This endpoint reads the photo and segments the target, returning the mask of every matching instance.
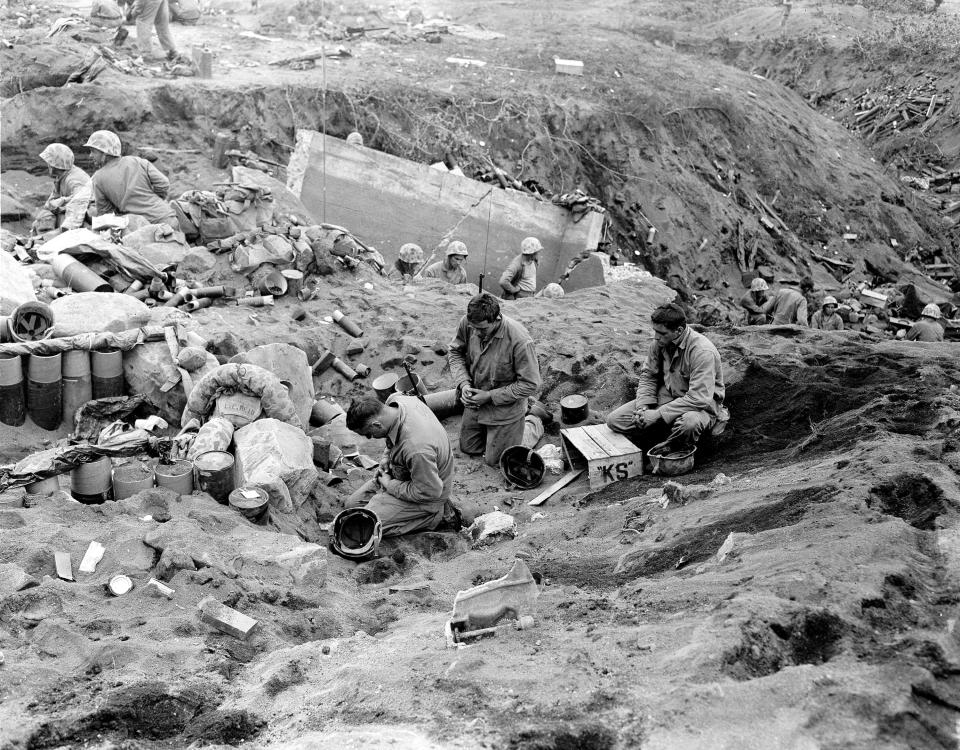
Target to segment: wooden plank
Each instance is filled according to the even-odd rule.
[[[589,436],[608,456],[613,457],[638,452],[640,449],[627,439],[614,433],[606,424],[586,426],[583,429]],[[623,438],[619,441],[619,445],[615,443],[617,437]]]
[[[561,435],[565,438],[581,453],[583,457],[589,461],[594,459],[603,458],[607,456],[606,452],[597,445],[589,436],[583,427],[571,428],[561,430]]]
[[[288,167],[288,185],[317,219],[349,228],[366,244],[375,246],[391,264],[403,242],[419,243],[428,257],[436,245],[453,229],[451,238],[465,241],[470,252],[466,265],[469,281],[476,282],[486,263],[485,289],[499,291],[498,276],[518,252],[524,237],[536,235],[544,246],[538,271],[538,286],[558,280],[572,258],[596,247],[602,232],[603,215],[590,211],[577,222],[571,212],[522,192],[508,191],[449,172],[441,171],[365,147],[350,145],[339,139],[302,129]],[[578,288],[568,281],[567,292]]]
[[[638,449],[634,454],[609,457],[589,462],[589,482],[591,489],[598,489],[609,484],[636,476],[642,475],[642,451]]]
[[[565,487],[583,474],[586,469],[578,469],[569,472],[562,477],[527,504],[533,506],[538,506],[544,503],[557,492]]]
[[[221,631],[241,639],[247,638],[252,630],[258,625],[257,621],[221,603],[212,597],[207,597],[197,604],[201,614],[200,619],[204,622],[211,625]]]
[[[55,554],[55,568],[58,577],[66,581],[75,581],[72,571],[72,563],[70,553],[57,551]]]

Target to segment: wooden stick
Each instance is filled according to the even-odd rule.
[[[569,472],[556,482],[529,502],[528,505],[534,506],[538,506],[543,504],[551,497],[576,479],[587,470],[585,469],[577,469]]]

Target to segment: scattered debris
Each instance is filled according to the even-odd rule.
[[[96,567],[104,555],[105,547],[96,541],[91,541],[79,567],[79,571],[85,573],[91,573],[95,572]]]
[[[471,525],[463,531],[471,540],[474,547],[483,546],[505,536],[512,538],[516,536],[517,529],[515,519],[510,515],[497,510],[477,517]]]
[[[198,603],[197,607],[200,612],[200,620],[225,633],[240,639],[246,639],[257,625],[257,621],[221,603],[212,597],[206,597]]]
[[[502,577],[458,593],[455,598],[451,618],[446,625],[447,645],[451,647],[470,640],[497,635],[505,629],[527,629],[534,626],[535,622],[532,615],[540,590],[536,580],[523,560],[516,559],[508,573]],[[508,625],[497,627],[505,618],[513,621]]]

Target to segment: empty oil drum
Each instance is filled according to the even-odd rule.
[[[27,407],[31,418],[41,429],[54,430],[60,425],[62,417],[62,398],[61,353],[49,355],[32,354],[29,358],[27,384]]]
[[[122,351],[114,349],[103,351],[95,351],[91,353],[92,385],[93,399],[109,397],[122,396],[124,392],[124,384]]]
[[[235,487],[234,474],[235,460],[233,455],[225,451],[209,451],[194,457],[194,480],[195,488],[208,493],[218,502],[227,505],[230,494]]]
[[[566,424],[575,424],[584,421],[589,415],[589,403],[585,396],[574,394],[565,397],[560,400],[561,414],[562,421]]]
[[[75,413],[81,406],[93,398],[90,361],[89,351],[84,350],[75,350],[62,353],[62,399],[63,421],[69,428],[73,429]]]
[[[24,424],[26,417],[26,403],[22,367],[22,360],[19,355],[4,354],[0,356],[0,422],[13,426],[19,426]]]
[[[88,463],[83,464],[73,469],[71,473],[71,493],[74,498],[84,504],[99,504],[112,499],[112,466],[110,458],[102,455],[100,458]]]

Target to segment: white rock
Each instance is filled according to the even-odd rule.
[[[515,537],[517,531],[516,520],[510,515],[497,510],[477,517],[471,525],[465,531],[470,537],[475,547],[488,543],[494,538],[500,536],[505,536]]]
[[[85,292],[68,295],[54,300],[49,304],[55,319],[52,336],[59,337],[91,332],[118,332],[143,326],[150,320],[151,311],[144,303],[130,295],[105,292]]]

